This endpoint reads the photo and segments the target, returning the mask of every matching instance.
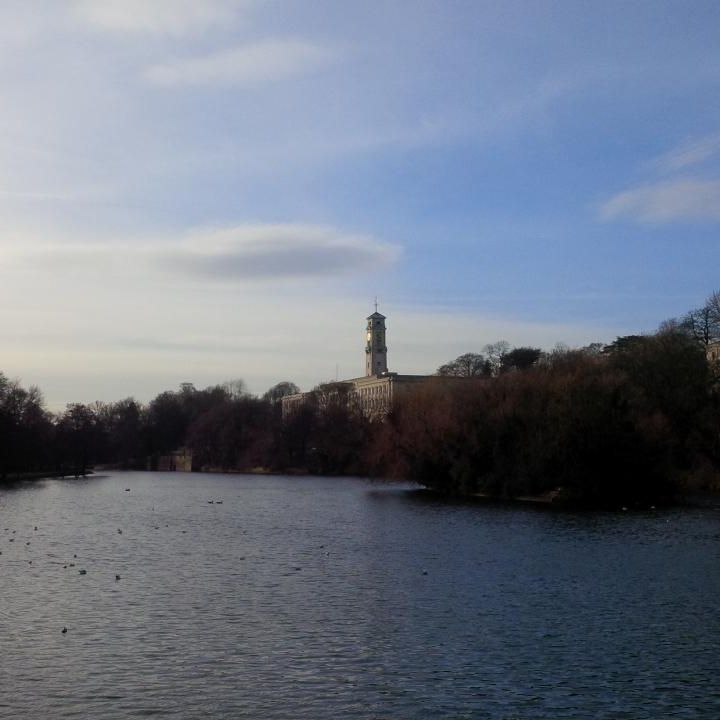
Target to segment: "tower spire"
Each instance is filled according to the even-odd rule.
[[[374,304],[375,310],[375,312],[378,312],[378,300],[376,295],[375,298]]]

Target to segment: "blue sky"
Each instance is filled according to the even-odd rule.
[[[362,374],[364,321],[376,294],[388,319],[389,366],[399,372],[432,372],[440,363],[499,339],[551,348],[557,341],[575,345],[653,329],[663,320],[697,306],[720,285],[720,6],[715,2],[542,2],[219,0],[89,0],[42,2],[8,0],[0,9],[0,314],[4,330],[0,370],[45,389],[49,405],[133,396],[145,400],[186,380],[200,386],[240,377],[257,393],[286,378],[308,388],[321,380]]]

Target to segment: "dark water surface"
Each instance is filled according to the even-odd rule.
[[[84,480],[40,482],[0,494],[0,718],[131,718],[157,716],[207,718],[720,718],[720,510],[649,511],[641,514],[559,514],[532,509],[443,502],[399,485],[375,485],[361,480],[176,474],[116,473]]]

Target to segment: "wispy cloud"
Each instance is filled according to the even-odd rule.
[[[360,273],[390,265],[400,256],[400,247],[363,235],[347,233],[332,227],[295,223],[279,224],[246,224],[227,228],[196,231],[188,234],[178,242],[163,238],[126,242],[110,239],[103,243],[70,244],[65,242],[7,246],[2,250],[5,261],[20,260],[24,265],[66,272],[128,274],[165,272],[176,273],[207,282],[242,282],[260,279],[318,278]]]
[[[117,33],[131,33],[177,35],[184,35],[226,25],[231,22],[243,10],[255,4],[255,0],[74,0],[73,9],[76,16],[91,27]]]
[[[677,172],[705,162],[720,155],[720,132],[699,138],[689,139],[652,161],[651,166],[662,172]]]
[[[194,276],[222,280],[238,280],[274,277],[316,277],[365,271],[392,263],[399,255],[399,248],[367,236],[346,234],[329,227],[300,224],[277,224],[273,225],[246,225],[210,232],[200,232],[189,237],[181,248],[175,248],[159,253],[158,260],[163,266],[179,270]]]
[[[220,338],[213,336],[199,336],[188,337],[183,341],[150,337],[110,338],[106,344],[116,344],[119,348],[176,353],[181,352],[205,354],[219,353],[248,354],[271,353],[275,351],[280,352],[272,347],[254,342],[241,343],[237,342],[230,342],[225,338]]]
[[[178,59],[153,66],[145,71],[145,81],[155,85],[170,87],[182,86],[229,85],[253,86],[311,72],[327,64],[334,56],[330,50],[311,43],[299,40],[288,39],[284,40],[269,40],[230,49],[206,56]]]
[[[601,206],[600,213],[601,217],[606,220],[625,218],[648,224],[659,224],[682,220],[699,221],[720,221],[720,180],[681,179],[644,185],[627,190],[612,197]]]
[[[707,222],[720,221],[720,180],[713,178],[711,174],[717,175],[717,161],[720,157],[720,132],[700,137],[690,138],[644,164],[644,168],[653,174],[658,180],[631,187],[607,199],[600,207],[600,217],[605,220],[627,219],[644,224],[665,224],[684,221]],[[700,165],[704,165],[702,177],[698,172]],[[696,170],[694,176],[688,173]]]
[[[106,188],[92,188],[62,191],[40,190],[35,191],[11,190],[0,188],[0,201],[8,200],[11,201],[33,201],[44,202],[48,201],[67,202],[85,202],[104,201],[112,197],[111,191]]]

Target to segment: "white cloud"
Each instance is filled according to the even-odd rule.
[[[213,85],[234,85],[253,86],[311,72],[328,63],[333,55],[329,50],[308,42],[288,39],[263,41],[219,52],[208,56],[179,59],[150,67],[145,73],[146,81],[155,85],[171,87],[192,85],[196,86]]]
[[[651,165],[663,172],[676,172],[704,162],[720,154],[720,132],[699,138],[688,140],[652,161]]]
[[[201,31],[210,28],[221,27],[233,21],[239,12],[253,4],[253,0],[75,0],[73,7],[76,16],[82,21],[95,28],[118,33],[130,33],[184,35]]]
[[[660,224],[678,221],[720,221],[720,181],[685,178],[670,181],[644,185],[624,191],[614,196],[604,203],[600,210],[601,217],[606,220],[625,218],[648,224]]]

